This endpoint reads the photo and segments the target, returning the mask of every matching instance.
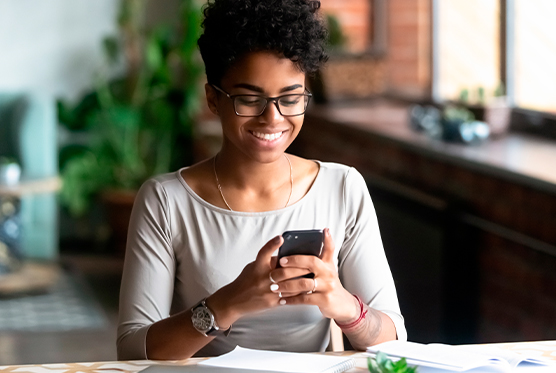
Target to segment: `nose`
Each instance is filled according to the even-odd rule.
[[[261,116],[265,121],[269,121],[270,123],[274,123],[278,122],[283,121],[284,117],[280,114],[280,112],[278,108],[278,101],[276,100],[269,100],[265,109],[262,115]]]

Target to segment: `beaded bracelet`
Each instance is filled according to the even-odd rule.
[[[335,320],[335,322],[340,328],[341,329],[345,331],[346,330],[351,329],[357,326],[366,316],[368,311],[364,309],[364,305],[362,301],[358,296],[353,294],[353,295],[357,300],[359,304],[360,308],[360,314],[358,318],[358,319],[353,322],[347,324],[343,324],[339,323]]]

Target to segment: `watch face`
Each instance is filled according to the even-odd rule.
[[[198,330],[204,333],[206,333],[211,330],[214,324],[214,320],[213,316],[210,312],[206,307],[198,307],[193,310],[192,319],[193,326]]]

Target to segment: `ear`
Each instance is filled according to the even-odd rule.
[[[218,106],[218,101],[217,92],[209,83],[205,83],[205,91],[207,103],[209,108],[212,113],[218,116],[219,115]]]

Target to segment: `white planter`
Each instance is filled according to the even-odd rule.
[[[17,163],[13,163],[6,164],[0,165],[0,184],[9,185],[15,185],[19,182],[21,174],[21,168]]]

